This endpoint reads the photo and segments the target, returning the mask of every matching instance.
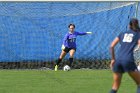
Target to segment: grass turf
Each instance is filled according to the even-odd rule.
[[[0,70],[0,93],[109,93],[112,83],[112,72],[109,70],[72,70],[67,72],[60,70],[56,72],[55,71],[47,70]],[[136,86],[132,79],[126,74],[124,74],[121,86],[118,92],[119,93],[136,93]]]

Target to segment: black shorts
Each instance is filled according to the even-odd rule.
[[[113,71],[116,72],[122,73],[126,72],[137,71],[137,67],[135,63],[132,61],[116,60],[115,65],[114,63]]]
[[[65,49],[61,49],[67,53],[71,50],[74,49],[76,52],[76,48],[71,48],[65,47]]]

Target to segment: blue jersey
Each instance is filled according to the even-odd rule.
[[[138,39],[140,39],[140,33],[139,32],[135,32],[131,30],[130,30],[126,32],[124,32],[120,34],[119,35],[118,37],[120,41],[120,45],[121,45],[118,52],[118,58],[116,59],[123,60],[134,61],[133,51],[138,42]]]
[[[71,33],[70,32],[66,34],[63,41],[63,45],[66,47],[71,48],[76,48],[76,37],[79,35],[86,35],[88,33],[84,32],[79,32],[73,31],[75,32]]]

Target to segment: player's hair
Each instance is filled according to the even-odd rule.
[[[68,27],[69,29],[71,25],[72,26],[75,28],[75,25],[71,23],[71,24],[68,25]]]
[[[132,18],[129,23],[129,25],[130,29],[136,31],[140,31],[140,29],[138,19],[134,18]]]

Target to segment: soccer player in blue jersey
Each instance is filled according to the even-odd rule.
[[[92,34],[92,32],[78,32],[73,29],[75,29],[75,25],[74,24],[70,24],[68,25],[69,31],[66,35],[65,35],[62,46],[62,51],[59,58],[58,59],[55,67],[55,71],[57,71],[58,67],[59,64],[68,52],[69,52],[70,56],[69,61],[70,62],[69,65],[71,67],[73,60],[74,53],[76,52],[76,39],[78,35],[83,35]]]
[[[114,40],[111,44],[110,49],[111,55],[112,57],[110,66],[113,71],[113,80],[112,91],[111,89],[110,93],[117,93],[117,89],[118,90],[120,86],[123,73],[128,72],[129,76],[134,80],[138,87],[137,88],[137,93],[140,93],[140,74],[137,69],[137,67],[134,61],[133,51],[136,45],[138,45],[139,48],[140,46],[140,30],[138,20],[136,18],[132,18],[130,21],[129,26],[130,29],[128,31],[120,33]],[[115,58],[115,53],[113,52],[115,52],[114,48],[118,42],[119,42],[121,46],[120,47],[119,49],[117,58]]]

